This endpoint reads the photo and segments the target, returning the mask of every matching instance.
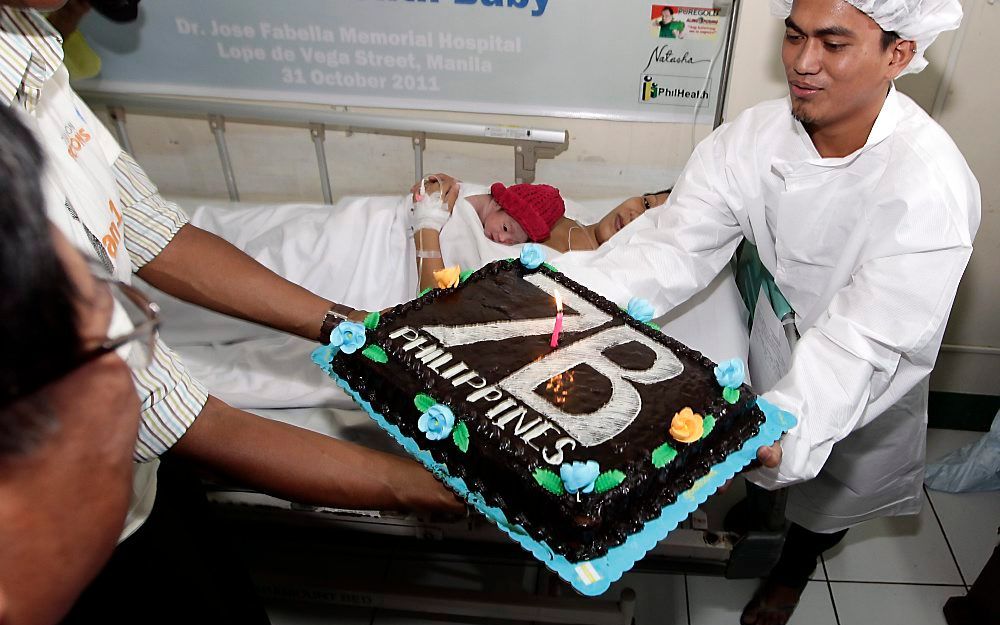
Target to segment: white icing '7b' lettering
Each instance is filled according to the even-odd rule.
[[[471,370],[451,380],[454,386],[466,383],[478,390],[467,398],[473,402],[485,398],[492,402],[500,399],[497,387],[551,420],[563,429],[568,436],[559,440],[554,453],[543,452],[547,462],[561,462],[563,447],[581,445],[587,447],[601,444],[617,436],[631,424],[642,410],[641,398],[634,384],[653,384],[677,377],[683,370],[683,365],[668,347],[625,324],[602,330],[584,339],[570,343],[519,369],[494,386],[487,386],[487,381]],[[592,413],[576,415],[568,413],[534,392],[541,383],[585,363],[610,380],[612,390],[607,402]],[[421,328],[446,348],[488,341],[500,341],[528,336],[547,335],[553,331],[553,316],[538,319],[502,320],[475,324],[426,326]],[[550,296],[557,290],[563,301],[578,314],[567,313],[564,317],[562,332],[573,333],[595,329],[612,320],[611,316],[544,274],[536,273],[523,278]],[[637,342],[651,349],[655,355],[652,365],[641,371],[625,369],[604,356],[606,349],[630,342]],[[391,338],[399,336],[409,341],[402,349],[430,349],[416,332],[407,328],[394,331]],[[515,408],[504,415],[497,415],[495,423],[502,427],[515,418],[524,416],[524,408]],[[455,374],[449,369],[444,377]]]
[[[551,334],[553,330],[553,320],[555,313],[555,304],[553,303],[552,315],[543,318],[522,320],[501,320],[493,322],[452,326],[426,326],[421,329],[433,336],[445,347],[449,347],[476,343],[484,341],[498,341],[518,337]],[[575,293],[563,287],[544,274],[536,273],[523,278],[551,296],[557,289],[564,303],[580,314],[568,314],[564,315],[563,332],[578,332],[596,328],[612,318]]]
[[[527,365],[501,381],[498,385],[517,399],[550,418],[584,446],[599,445],[619,434],[634,421],[642,408],[640,395],[632,383],[651,384],[674,378],[683,371],[683,366],[669,348],[628,326],[615,326],[571,344]],[[534,392],[535,388],[549,379],[583,363],[588,364],[611,381],[612,391],[606,403],[590,414],[573,415],[564,411]],[[611,347],[634,341],[651,348],[656,357],[649,369],[638,371],[625,369],[604,356],[603,352]]]

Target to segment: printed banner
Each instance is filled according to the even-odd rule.
[[[708,0],[688,0],[692,6],[661,5],[629,0],[371,0],[159,0],[140,4],[140,19],[132,24],[115,24],[91,12],[80,29],[103,62],[99,76],[78,83],[79,88],[118,92],[226,97],[342,105],[651,121],[711,122],[715,109],[728,18]]]
[[[652,5],[652,24],[658,37],[672,39],[715,39],[719,32],[721,10],[717,8],[706,8],[668,5]]]

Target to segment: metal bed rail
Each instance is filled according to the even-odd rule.
[[[401,514],[339,510],[283,502],[268,495],[246,491],[238,501],[229,496],[233,492],[209,487],[207,494],[217,514],[229,522],[240,541],[283,554],[281,562],[325,553],[364,554],[365,559],[422,561],[429,556],[467,556],[471,553],[486,561],[535,563],[532,556],[483,518],[476,516],[455,520],[424,518]],[[439,585],[386,583],[384,578],[295,567],[269,565],[265,556],[253,577],[260,596],[294,603],[378,608],[400,612],[490,618],[498,622],[569,623],[595,625],[649,625],[636,622],[636,607],[643,600],[626,584],[599,597],[582,597],[573,593],[557,577],[539,564],[535,592],[462,591]],[[764,577],[780,554],[783,538],[783,493],[752,492],[751,505],[763,512],[752,527],[736,532],[678,527],[637,564],[633,571],[724,576],[728,578]]]
[[[568,131],[504,125],[469,123],[405,117],[395,117],[301,108],[279,107],[262,103],[80,91],[81,95],[92,108],[105,107],[110,115],[118,141],[129,153],[134,153],[127,131],[126,112],[162,116],[206,119],[216,142],[230,201],[239,201],[239,191],[225,136],[226,122],[301,128],[308,130],[310,139],[314,143],[323,198],[328,204],[333,202],[333,188],[330,178],[325,146],[326,130],[338,130],[350,133],[385,134],[411,137],[414,154],[414,182],[423,178],[423,156],[428,138],[455,141],[470,141],[512,146],[514,150],[514,176],[517,183],[534,182],[537,159],[553,158],[567,149],[569,140]]]

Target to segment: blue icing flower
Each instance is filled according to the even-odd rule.
[[[435,404],[429,408],[418,420],[418,429],[425,434],[429,440],[440,440],[446,438],[451,432],[455,421],[455,417],[452,411],[446,406],[442,404]]]
[[[633,297],[628,303],[626,313],[638,321],[644,323],[651,321],[654,317],[655,311],[652,305],[646,300],[641,298]]]
[[[347,354],[351,354],[364,345],[366,340],[366,329],[362,324],[348,321],[343,321],[337,325],[331,333],[330,338],[330,345]]]
[[[595,482],[600,473],[599,464],[595,461],[589,461],[585,462],[579,462],[565,463],[560,466],[560,476],[567,492],[573,494],[578,492],[591,493],[594,489]]]
[[[541,265],[545,260],[546,255],[542,246],[534,243],[528,243],[523,246],[520,255],[520,262],[528,269],[535,269]]]
[[[720,385],[724,387],[731,388],[739,387],[745,381],[745,369],[742,360],[735,358],[721,363],[715,367],[714,372],[717,380]]]

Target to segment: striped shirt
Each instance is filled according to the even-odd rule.
[[[189,375],[179,357],[158,339],[152,364],[147,369],[134,369],[132,373],[142,404],[142,416],[134,457],[139,462],[151,461],[169,449],[187,430],[204,407],[208,396],[204,387]],[[31,115],[37,115],[42,89],[62,64],[63,54],[59,34],[35,11],[0,7],[0,96],[8,106],[18,106]],[[161,252],[188,220],[176,206],[164,200],[146,174],[130,155],[121,150],[114,162],[110,164],[122,207],[125,246],[128,251],[133,272],[137,271]],[[92,112],[80,101],[80,107],[99,124]]]

